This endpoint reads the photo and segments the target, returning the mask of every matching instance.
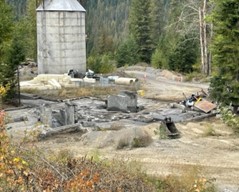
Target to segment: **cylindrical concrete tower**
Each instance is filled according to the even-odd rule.
[[[86,46],[85,23],[85,10],[80,4],[77,0],[43,0],[42,4],[37,8],[37,38],[38,60],[38,74],[60,74],[67,73],[71,69],[77,70],[84,73],[86,70]]]

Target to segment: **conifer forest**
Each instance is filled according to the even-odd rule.
[[[87,66],[96,72],[108,73],[118,67],[133,65],[143,62],[156,68],[168,69],[186,74],[196,73],[207,77],[211,77],[211,92],[213,97],[219,101],[225,103],[232,103],[237,106],[239,105],[239,5],[238,0],[151,0],[147,1],[141,0],[78,0],[86,10],[86,28]],[[8,70],[16,65],[19,59],[30,58],[36,60],[37,55],[36,48],[36,9],[42,0],[1,0],[0,11],[1,28],[0,26],[0,55],[1,69]],[[0,74],[1,82],[6,78],[4,74]],[[17,55],[16,61],[12,62],[12,55]]]

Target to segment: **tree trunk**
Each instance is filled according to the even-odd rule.
[[[211,75],[212,71],[212,54],[210,50],[209,49],[208,63],[208,67],[209,69],[208,70],[209,74],[207,75]],[[209,31],[210,29],[210,34],[209,41],[211,42],[213,34],[213,25],[211,22],[210,27]]]
[[[200,42],[201,58],[201,71],[204,75],[205,70],[205,66],[204,53],[204,38],[203,31],[204,33],[203,26],[203,19],[201,7],[199,7],[199,24],[200,28],[199,26],[200,30]]]
[[[209,75],[208,72],[209,72],[208,59],[208,52],[207,37],[207,26],[205,18],[206,16],[207,0],[204,0],[203,8],[202,12],[203,18],[203,34],[204,50],[204,74]]]
[[[209,51],[208,50],[208,39],[207,28],[207,24],[205,18],[206,18],[207,6],[207,0],[203,0],[203,8],[199,7],[199,20],[200,36],[200,40],[201,58],[201,72],[207,76],[211,74],[211,55]],[[210,35],[211,37],[211,34]]]

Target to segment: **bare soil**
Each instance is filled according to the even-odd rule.
[[[71,152],[78,157],[88,155],[96,155],[103,159],[117,159],[130,160],[140,162],[147,173],[158,176],[176,175],[180,175],[188,168],[194,166],[202,169],[202,174],[209,179],[215,179],[215,183],[218,187],[218,191],[229,191],[234,192],[239,191],[239,137],[234,135],[232,129],[223,124],[219,118],[214,117],[197,122],[177,123],[176,126],[181,133],[180,139],[160,139],[154,132],[158,127],[159,123],[152,123],[141,125],[134,123],[129,124],[124,121],[114,121],[114,126],[116,130],[93,131],[92,134],[85,135],[80,133],[60,135],[37,143],[39,147],[47,151],[57,151],[66,150]],[[125,71],[128,75],[133,76],[138,78],[142,84],[142,88],[145,92],[145,98],[158,99],[150,103],[145,103],[146,109],[159,109],[165,107],[165,102],[160,101],[179,101],[185,98],[183,93],[188,96],[201,90],[207,91],[209,85],[205,83],[197,83],[181,82],[182,78],[177,75],[171,75],[163,76],[161,71],[143,67],[131,68]],[[153,141],[148,147],[138,148],[124,148],[117,151],[115,146],[119,137],[124,138],[132,132],[122,132],[122,127],[136,130],[137,126],[152,137]],[[29,121],[24,123],[9,123],[7,127],[13,127],[8,131],[13,137],[18,138],[22,137],[25,129],[23,127],[30,129],[35,120],[29,118]],[[9,116],[15,116],[25,114],[33,113],[33,109],[25,109],[25,111],[9,111]],[[116,127],[121,127],[119,132]],[[94,132],[94,137],[91,137]]]

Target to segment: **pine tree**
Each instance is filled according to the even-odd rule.
[[[10,90],[8,91],[7,95],[11,97],[14,93],[15,92],[16,80],[16,71],[20,62],[24,60],[25,56],[20,41],[21,40],[17,34],[18,34],[17,27],[17,21],[14,21],[13,16],[13,14],[11,8],[6,4],[4,0],[0,0],[0,22],[1,20],[0,27],[0,82],[3,86],[7,85],[10,86]],[[15,37],[16,38],[12,39],[14,35]]]
[[[23,47],[20,40],[16,38],[14,38],[12,42],[11,48],[8,54],[8,57],[7,64],[4,70],[5,74],[4,75],[4,80],[10,85],[10,89],[7,95],[9,99],[10,98],[13,98],[15,93],[16,93],[16,87],[18,82],[17,81],[17,76],[20,75],[16,73],[18,73],[18,68],[21,62],[25,60],[25,55]]]
[[[196,62],[197,58],[197,54],[198,50],[197,51],[196,41],[192,38],[190,38],[190,35],[186,35],[182,38],[181,38],[177,44],[176,48],[171,54],[169,57],[169,66],[171,70],[176,70],[176,71],[188,73],[193,71],[193,66]]]
[[[10,7],[6,2],[5,4],[5,0],[0,0],[0,70],[1,68],[3,63],[6,57],[6,48],[9,46],[11,39],[13,28],[13,20],[12,11]]]
[[[151,58],[153,48],[153,44],[151,39],[151,35],[150,26],[151,25],[150,18],[150,1],[140,0],[132,0],[131,8],[130,13],[130,31],[136,41],[137,44],[139,48],[138,53],[141,60],[141,61],[149,63]]]
[[[24,17],[25,28],[27,28],[27,30],[25,36],[25,40],[27,45],[26,49],[27,53],[26,53],[29,58],[36,60],[37,58],[37,38],[36,15],[36,3],[38,3],[34,0],[28,0],[27,3],[27,13],[25,19]]]
[[[117,67],[121,67],[127,64],[127,65],[131,65],[136,64],[139,60],[137,53],[138,47],[133,37],[129,37],[128,39],[121,44],[120,45],[117,51],[116,55]]]
[[[214,27],[214,35],[212,47],[213,59],[213,64],[217,66],[218,72],[214,77],[211,82],[211,94],[216,100],[225,104],[230,104],[231,102],[234,106],[234,109],[237,110],[239,103],[239,40],[239,0],[214,0],[214,10],[211,16]]]
[[[150,14],[151,24],[151,36],[154,43],[156,45],[158,42],[163,29],[164,21],[164,16],[163,18],[164,12],[164,1],[162,0],[151,0],[150,8],[151,10]]]

